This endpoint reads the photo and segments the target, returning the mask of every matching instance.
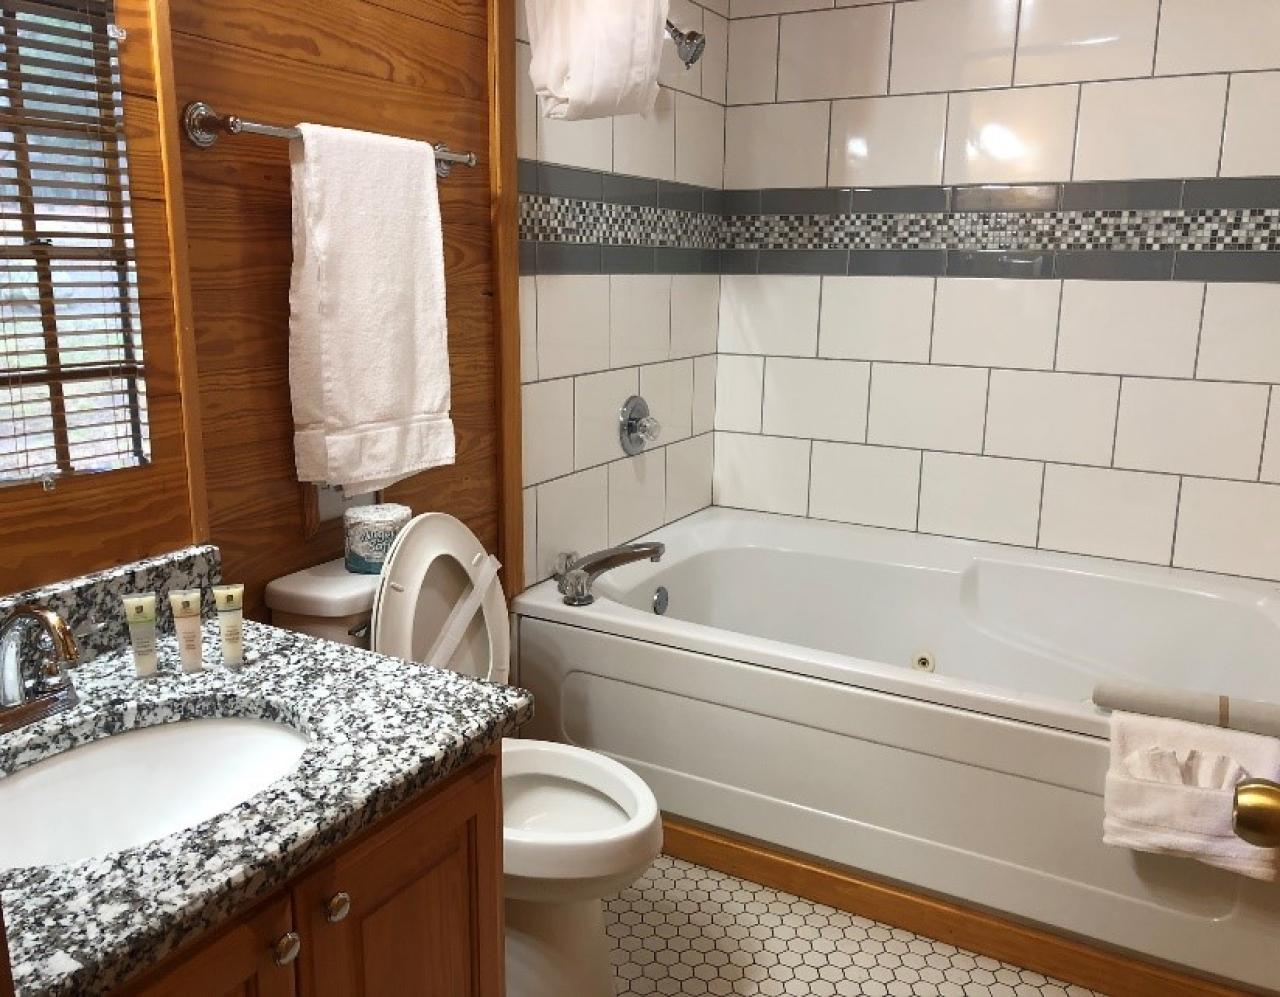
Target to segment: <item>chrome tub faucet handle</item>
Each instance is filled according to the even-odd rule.
[[[565,603],[574,606],[586,606],[593,603],[592,584],[604,572],[641,560],[660,561],[665,552],[665,545],[659,542],[641,542],[612,547],[580,557],[573,553],[563,554],[558,557],[556,579]]]

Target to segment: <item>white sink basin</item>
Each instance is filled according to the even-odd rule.
[[[54,756],[0,780],[0,870],[31,865],[74,862],[141,845],[227,811],[296,769],[308,739],[287,726],[252,719],[203,719],[155,726],[118,734]]]

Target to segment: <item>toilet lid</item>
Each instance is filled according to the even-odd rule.
[[[398,534],[386,557],[374,601],[371,629],[372,647],[376,652],[415,661],[425,661],[457,607],[473,593],[476,579],[483,581],[490,558],[482,544],[462,522],[444,513],[426,513],[415,518]],[[427,663],[493,682],[506,682],[509,668],[510,636],[507,608],[500,584],[493,578],[469,621],[455,621],[466,629],[447,661],[434,660]]]

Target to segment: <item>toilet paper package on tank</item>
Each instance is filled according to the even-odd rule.
[[[380,574],[388,551],[396,536],[410,520],[412,513],[409,507],[399,504],[386,503],[351,508],[344,512],[345,555],[345,566],[349,572],[365,574]]]

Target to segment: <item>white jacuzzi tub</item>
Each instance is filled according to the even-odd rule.
[[[1280,985],[1280,889],[1184,861],[1109,848],[1100,843],[1107,722],[1088,701],[1095,679],[1102,675],[1280,702],[1280,591],[1269,585],[1181,571],[723,509],[709,509],[650,535],[668,544],[664,561],[626,566],[601,578],[592,607],[566,607],[550,581],[517,598],[519,683],[534,692],[539,712],[525,733],[602,751],[632,766],[652,786],[664,810],[1160,959],[1258,986]],[[657,585],[670,590],[669,612],[660,617],[650,608]],[[933,660],[933,673],[913,667],[922,656]]]

